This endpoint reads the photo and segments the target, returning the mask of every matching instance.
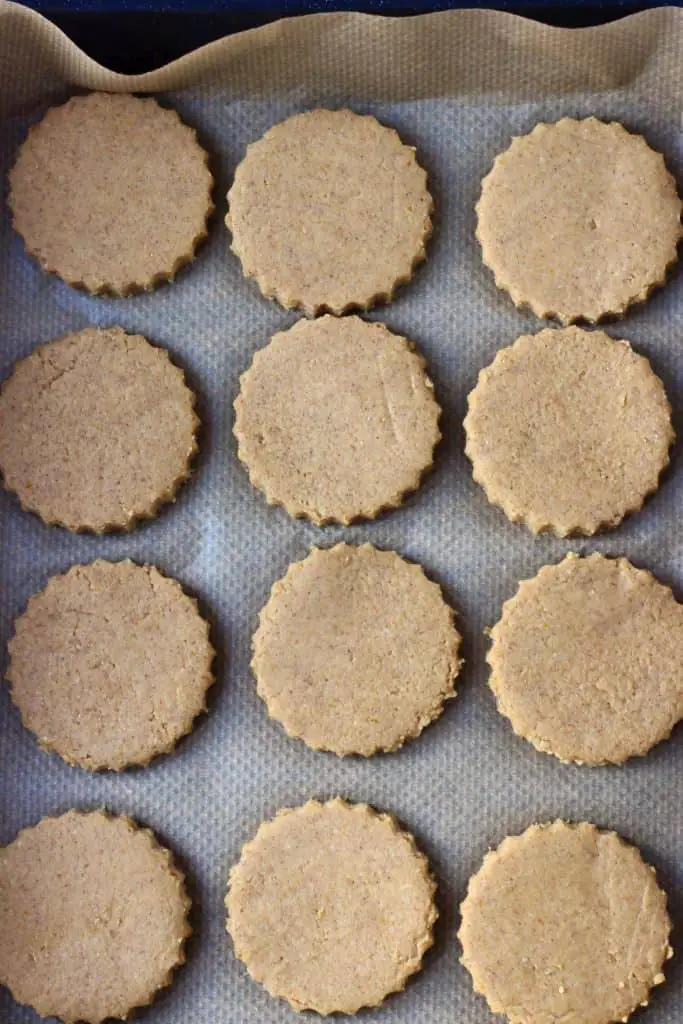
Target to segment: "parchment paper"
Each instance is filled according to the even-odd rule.
[[[493,623],[516,584],[570,549],[622,554],[657,573],[683,599],[683,468],[679,444],[659,493],[619,529],[594,540],[573,542],[534,537],[491,507],[472,480],[461,429],[467,392],[498,349],[543,325],[496,290],[472,235],[480,180],[512,135],[566,114],[620,119],[662,151],[682,184],[683,11],[661,9],[593,30],[560,30],[491,12],[453,12],[400,20],[349,14],[318,15],[273,25],[216,43],[155,73],[128,80],[94,65],[45,20],[9,3],[0,8],[0,99],[4,112],[1,146],[3,180],[28,127],[46,108],[81,88],[153,91],[198,129],[212,156],[218,207],[210,235],[195,264],[153,294],[124,300],[93,299],[70,289],[27,259],[4,211],[0,225],[0,377],[38,344],[89,324],[120,324],[168,347],[197,391],[203,424],[197,472],[174,505],[129,535],[94,538],[45,527],[0,491],[0,649],[30,594],[74,562],[126,557],[153,562],[198,594],[211,621],[219,656],[210,712],[176,753],[140,771],[93,776],[40,752],[9,701],[6,686],[0,690],[0,843],[10,842],[19,828],[74,805],[125,811],[153,828],[176,852],[189,873],[196,935],[174,984],[142,1017],[151,1024],[271,1024],[298,1019],[248,978],[224,930],[223,898],[227,871],[262,818],[314,796],[343,795],[393,811],[416,835],[438,874],[440,917],[435,948],[406,992],[361,1019],[389,1024],[482,1024],[493,1019],[458,962],[458,905],[487,848],[535,821],[561,816],[612,827],[640,846],[669,892],[677,948],[683,947],[683,732],[625,767],[593,769],[563,765],[513,735],[486,686],[484,626]],[[226,190],[247,144],[288,114],[318,105],[345,104],[396,127],[427,168],[438,211],[427,263],[393,303],[371,314],[415,340],[425,355],[444,411],[444,437],[433,474],[403,508],[370,525],[319,529],[268,507],[237,461],[231,427],[238,377],[272,333],[295,320],[244,280],[223,223]],[[268,719],[248,669],[251,632],[273,582],[314,544],[331,544],[342,538],[392,547],[425,565],[459,610],[467,664],[444,716],[401,752],[364,761],[311,752]],[[649,357],[674,403],[677,432],[683,433],[683,281],[679,272],[648,303],[609,329]],[[643,1019],[652,1024],[679,1024],[683,1019],[683,955],[677,954]],[[1,990],[0,1019],[15,1024],[38,1019]]]

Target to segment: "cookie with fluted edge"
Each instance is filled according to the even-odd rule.
[[[348,110],[318,109],[296,115],[269,129],[261,139],[251,144],[238,167],[228,196],[229,212],[226,222],[232,234],[232,251],[239,257],[245,277],[254,278],[263,294],[289,308],[301,309],[314,316],[324,312],[340,314],[390,300],[397,286],[408,282],[417,264],[425,259],[433,206],[424,169],[417,163],[415,149],[404,144],[394,129],[384,126],[373,117]]]
[[[462,962],[470,973],[475,991],[485,997],[492,1012],[506,1015],[511,1024],[545,1024],[551,1020],[567,1024],[607,1024],[628,1019],[634,1010],[647,1004],[651,988],[664,982],[663,965],[673,954],[668,940],[671,929],[665,893],[658,887],[654,869],[644,862],[638,849],[613,832],[602,831],[589,822],[568,823],[561,820],[529,827],[523,834],[507,837],[497,849],[487,854],[479,871],[471,878],[461,912]]]
[[[505,603],[500,621],[490,630],[492,644],[487,656],[491,671],[489,682],[501,713],[509,719],[515,732],[541,751],[553,754],[563,761],[594,765],[618,764],[633,756],[641,756],[667,737],[683,715],[683,693],[680,670],[680,652],[683,646],[683,606],[677,602],[671,590],[647,571],[635,568],[626,558],[607,558],[596,552],[585,558],[569,553],[561,563],[544,566],[535,578],[522,581],[515,596]]]
[[[305,560],[291,564],[284,578],[275,583],[254,635],[252,668],[256,678],[258,692],[266,704],[270,716],[280,722],[290,736],[304,740],[312,749],[332,751],[340,756],[396,750],[441,715],[445,702],[455,696],[454,681],[462,664],[459,656],[460,636],[454,625],[454,614],[437,584],[429,580],[420,566],[406,561],[393,551],[381,551],[368,544],[357,547],[341,543],[330,549],[313,549]]]
[[[31,128],[10,173],[9,201],[15,230],[22,236],[27,252],[37,259],[42,268],[61,277],[66,283],[93,293],[123,296],[150,289],[174,276],[180,267],[192,260],[197,246],[207,233],[207,220],[213,209],[211,195],[213,183],[207,154],[198,141],[194,130],[183,122],[175,111],[160,106],[153,98],[96,92],[72,97],[65,104],[49,109],[40,122]]]
[[[594,117],[578,120],[566,117],[554,124],[538,124],[529,134],[514,138],[508,149],[497,157],[483,184],[477,207],[477,234],[485,264],[492,270],[498,287],[507,291],[517,307],[529,307],[536,315],[569,324],[579,321],[596,322],[605,317],[622,315],[633,303],[644,301],[654,288],[664,283],[667,270],[678,258],[677,248],[681,238],[681,203],[675,182],[659,152],[653,151],[642,136],[628,132],[619,122],[606,123]]]
[[[59,754],[66,762],[91,770],[121,770],[130,765],[144,765],[159,754],[171,752],[180,738],[191,731],[196,717],[206,709],[206,693],[213,682],[212,665],[214,651],[209,639],[209,626],[199,613],[196,601],[185,593],[179,583],[148,565],[99,560],[89,565],[75,565],[66,574],[52,577],[41,592],[33,596],[17,622],[9,647],[8,680],[24,726],[33,732],[42,748]]]
[[[126,816],[111,816],[103,810],[87,812],[71,810],[61,816],[43,818],[36,826],[22,830],[12,843],[0,850],[0,982],[9,988],[16,1001],[30,1006],[43,1017],[57,1017],[68,1024],[81,1021],[96,1024],[110,1018],[125,1019],[134,1008],[150,1004],[158,990],[170,985],[175,969],[185,961],[184,944],[191,932],[188,917],[190,903],[182,875],[169,851],[159,844],[150,830],[139,827]]]
[[[282,506],[294,517],[306,517],[318,524],[333,522],[347,524],[360,518],[370,519],[401,504],[405,496],[419,487],[422,477],[432,465],[434,449],[441,436],[439,426],[440,410],[423,360],[408,340],[389,331],[383,324],[367,322],[356,316],[340,318],[326,316],[312,321],[302,320],[284,332],[277,333],[266,347],[255,354],[251,367],[242,375],[240,392],[235,402],[235,427],[239,459],[246,465],[253,484],[264,493],[269,503]]]
[[[434,900],[435,886],[426,857],[418,851],[412,835],[400,828],[393,817],[366,806],[335,799],[323,804],[313,800],[298,808],[282,810],[273,820],[262,823],[253,839],[244,846],[239,862],[231,869],[227,899],[228,927],[237,957],[244,962],[253,980],[262,983],[272,996],[287,1000],[296,1011],[311,1009],[322,1015],[341,1013],[352,1015],[363,1007],[379,1006],[390,993],[403,990],[408,978],[420,969],[424,952],[433,944],[432,930],[438,914]]]
[[[641,508],[647,495],[656,490],[674,439],[670,407],[663,385],[646,358],[635,353],[627,342],[614,340],[603,332],[567,327],[519,337],[512,346],[499,351],[492,363],[480,372],[476,387],[469,395],[465,422],[466,452],[472,462],[474,479],[482,485],[490,502],[502,508],[511,522],[523,522],[535,533],[549,529],[561,537],[577,534],[589,535],[618,524],[626,515]]]
[[[180,485],[190,476],[190,463],[197,450],[196,437],[199,421],[195,411],[195,396],[186,384],[182,370],[171,362],[167,352],[139,335],[128,335],[119,327],[85,329],[36,348],[30,355],[16,363],[0,392],[0,467],[6,488],[17,495],[22,507],[39,515],[46,523],[64,526],[73,531],[104,532],[130,529],[139,520],[153,517],[161,505],[173,499]]]

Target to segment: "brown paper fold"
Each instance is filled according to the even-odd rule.
[[[670,7],[657,8],[597,28],[575,29],[551,27],[502,12],[482,10],[452,10],[414,17],[396,18],[350,12],[315,14],[276,22],[215,41],[153,72],[128,77],[108,70],[86,56],[59,29],[36,12],[5,0],[0,5],[0,65],[12,88],[3,87],[0,110],[16,113],[36,103],[65,82],[77,88],[113,91],[158,92],[220,84],[232,99],[273,96],[306,81],[324,80],[326,88],[367,100],[406,101],[459,94],[486,95],[492,101],[535,99],[540,93],[565,94],[586,90],[606,91],[634,84],[655,90],[672,102],[679,102],[683,72],[683,10]]]

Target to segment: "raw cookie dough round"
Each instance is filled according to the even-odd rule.
[[[175,111],[160,107],[154,99],[101,93],[73,97],[63,106],[51,108],[37,125],[31,128],[10,174],[10,204],[16,229],[30,252],[45,270],[56,274],[69,284],[92,292],[122,296],[152,288],[159,282],[173,278],[178,269],[193,258],[196,246],[207,235],[207,220],[213,209],[211,194],[213,182],[206,153],[198,143],[195,131],[183,123]]]
[[[672,954],[668,941],[671,925],[666,907],[666,897],[657,884],[653,869],[644,863],[638,850],[612,832],[602,832],[590,823],[571,824],[559,821],[532,826],[520,836],[508,837],[495,851],[488,853],[478,873],[471,878],[461,913],[462,962],[471,974],[475,991],[485,997],[493,1013],[505,1013],[512,1024],[608,1024],[625,1021],[639,1005],[646,1005],[651,987],[665,981],[661,966]]]
[[[314,750],[368,757],[380,751],[395,751],[441,714],[444,701],[456,695],[454,681],[460,669],[460,635],[454,625],[454,610],[444,602],[439,586],[429,580],[420,566],[403,560],[393,551],[379,551],[368,543],[358,547],[341,543],[330,549],[314,548],[302,562],[294,562],[283,579],[274,585],[254,636],[252,668],[269,716],[283,724],[289,736],[302,740]]]
[[[399,506],[407,492],[416,490],[425,471],[432,465],[434,448],[441,436],[438,424],[440,413],[423,361],[405,338],[392,334],[383,324],[366,322],[355,316],[338,319],[327,315],[315,321],[300,321],[287,331],[276,334],[268,345],[255,355],[251,368],[241,377],[241,390],[235,402],[238,455],[247,466],[252,483],[264,492],[269,503],[283,506],[292,517],[306,516],[319,524],[335,522],[346,524],[358,518],[374,518],[380,511]]]
[[[378,813],[364,804],[351,805],[337,798],[324,804],[312,800],[300,808],[283,810],[276,818],[261,825],[253,840],[246,844],[237,865],[231,871],[227,898],[228,926],[237,957],[245,963],[252,978],[264,985],[271,995],[285,999],[297,1010],[311,1009],[322,1015],[337,1013],[354,1014],[362,1007],[378,1006],[389,994],[404,989],[407,978],[420,969],[424,952],[432,945],[432,927],[438,915],[434,901],[435,886],[426,858],[418,851],[411,835],[401,829],[390,815]]]
[[[517,594],[504,605],[501,619],[490,631],[492,646],[486,658],[492,670],[490,681],[500,712],[509,719],[516,733],[532,742],[536,748],[566,761],[596,765],[622,762],[631,756],[643,755],[667,736],[683,715],[680,656],[683,645],[683,609],[670,590],[648,572],[637,569],[624,558],[610,559],[596,553],[584,559],[570,553],[560,564],[544,566],[535,578],[521,582]]]
[[[173,970],[184,962],[184,944],[191,931],[187,918],[190,904],[182,877],[168,850],[160,846],[149,830],[139,828],[126,816],[111,817],[102,810],[87,813],[72,810],[57,818],[44,818],[37,826],[21,831],[11,844],[0,850],[0,983],[7,985],[17,1002],[32,1006],[41,1017],[58,1017],[67,1022],[84,1021],[97,1024],[108,1018],[126,1018],[133,1008],[150,1004],[158,990],[170,984]]]
[[[185,594],[179,584],[150,566],[140,566],[128,561],[114,563],[100,560],[88,565],[76,565],[65,574],[51,578],[44,590],[33,596],[15,625],[15,634],[9,643],[10,662],[7,673],[13,701],[19,709],[24,725],[34,733],[43,749],[59,753],[67,762],[92,770],[120,770],[129,765],[145,765],[156,755],[171,751],[180,737],[189,732],[197,715],[206,709],[205,696],[213,681],[211,670],[214,652],[209,639],[209,626],[199,614],[196,601]]]
[[[255,278],[263,294],[289,308],[300,308],[313,315],[325,312],[338,314],[390,300],[398,284],[408,283],[417,264],[426,258],[425,245],[431,231],[432,200],[426,186],[427,174],[417,162],[414,148],[403,144],[397,133],[371,117],[344,110],[319,109],[294,116],[268,130],[260,140],[250,145],[236,171],[234,183],[228,195],[229,213],[226,222],[233,235],[232,250],[240,258],[245,276]]]
[[[645,300],[653,288],[664,283],[667,268],[676,261],[681,231],[681,200],[661,154],[652,150],[641,136],[629,133],[622,125],[590,117],[584,120],[564,118],[555,124],[538,124],[529,135],[514,138],[510,148],[498,156],[484,181],[477,207],[477,235],[485,264],[493,271],[497,286],[508,291],[517,307],[530,307],[539,317],[555,317],[567,325],[581,319],[595,323],[604,316],[622,314],[632,303]]]
[[[153,517],[161,504],[172,499],[180,484],[188,478],[190,462],[197,449],[195,436],[199,422],[194,410],[194,395],[185,384],[183,372],[170,361],[167,352],[138,335],[127,335],[119,326],[106,329],[88,328],[37,348],[17,364],[0,392],[0,464],[6,488],[16,493],[23,507],[38,514],[46,523],[64,526],[71,530],[101,533],[115,529],[130,529],[138,519]]]
[[[442,713],[444,702],[455,696],[454,680],[461,664],[458,652],[461,639],[453,623],[453,611],[446,603],[438,585],[428,580],[420,566],[405,561],[392,551],[380,551],[367,544],[357,547],[341,543],[330,549],[313,549],[305,560],[291,565],[285,577],[274,585],[253,640],[253,667],[259,694],[265,702],[270,716],[282,723],[289,736],[302,739],[313,749],[368,756],[380,751],[395,751]]]
[[[499,352],[490,366],[483,370],[468,400],[466,452],[472,462],[474,479],[484,487],[489,501],[500,507],[512,522],[524,522],[535,533],[550,529],[562,537],[577,533],[591,535],[601,528],[618,524],[625,515],[642,507],[645,497],[657,488],[660,474],[668,463],[670,447],[674,439],[669,404],[662,384],[645,358],[633,352],[627,342],[615,341],[601,331],[586,332],[574,326],[520,337],[512,346]]]

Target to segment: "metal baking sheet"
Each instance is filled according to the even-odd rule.
[[[543,325],[496,290],[474,240],[474,208],[481,178],[512,135],[567,114],[619,119],[663,152],[670,168],[683,183],[683,11],[655,10],[603,28],[576,31],[552,29],[493,12],[456,12],[399,20],[343,14],[298,19],[227,39],[150,75],[126,80],[92,64],[40,17],[7,4],[0,6],[1,173],[4,179],[28,127],[50,106],[83,87],[153,92],[195,126],[212,156],[218,206],[208,241],[174,283],[130,300],[97,299],[74,291],[27,259],[5,209],[0,220],[0,378],[36,345],[90,324],[119,324],[169,348],[196,390],[202,425],[196,471],[174,505],[128,535],[74,536],[21,511],[14,497],[0,491],[0,648],[3,660],[14,618],[50,575],[98,557],[147,560],[176,577],[201,600],[219,653],[209,712],[173,755],[124,774],[91,775],[40,751],[0,687],[0,843],[9,842],[20,828],[71,806],[126,812],[155,830],[188,871],[195,932],[184,969],[142,1017],[151,1024],[277,1024],[299,1018],[252,981],[235,958],[224,925],[223,901],[228,869],[263,818],[313,797],[344,796],[395,812],[429,856],[439,882],[436,944],[407,990],[361,1018],[386,1024],[486,1024],[493,1019],[458,961],[458,905],[487,848],[531,823],[561,816],[612,828],[640,846],[669,893],[672,914],[679,927],[683,919],[683,735],[680,729],[646,758],[602,769],[562,765],[514,736],[486,687],[485,630],[519,582],[569,550],[622,554],[655,572],[683,600],[683,468],[679,443],[658,494],[618,529],[592,540],[566,541],[532,536],[491,507],[472,480],[461,431],[468,392],[498,349]],[[317,528],[266,505],[239,464],[231,431],[239,375],[271,334],[297,319],[261,297],[229,250],[225,196],[245,146],[286,115],[319,105],[348,105],[397,128],[428,171],[437,211],[428,261],[391,304],[369,315],[413,339],[425,356],[445,415],[434,471],[401,509],[353,528]],[[312,752],[268,719],[249,671],[251,633],[273,582],[314,545],[330,545],[342,539],[389,547],[422,564],[458,610],[467,664],[442,718],[400,752],[364,760]],[[683,281],[675,272],[663,290],[608,330],[648,356],[669,392],[678,434],[683,433]],[[683,957],[675,957],[643,1018],[651,1024],[678,1024],[683,1018]],[[38,1018],[0,989],[0,1021],[28,1024]]]

